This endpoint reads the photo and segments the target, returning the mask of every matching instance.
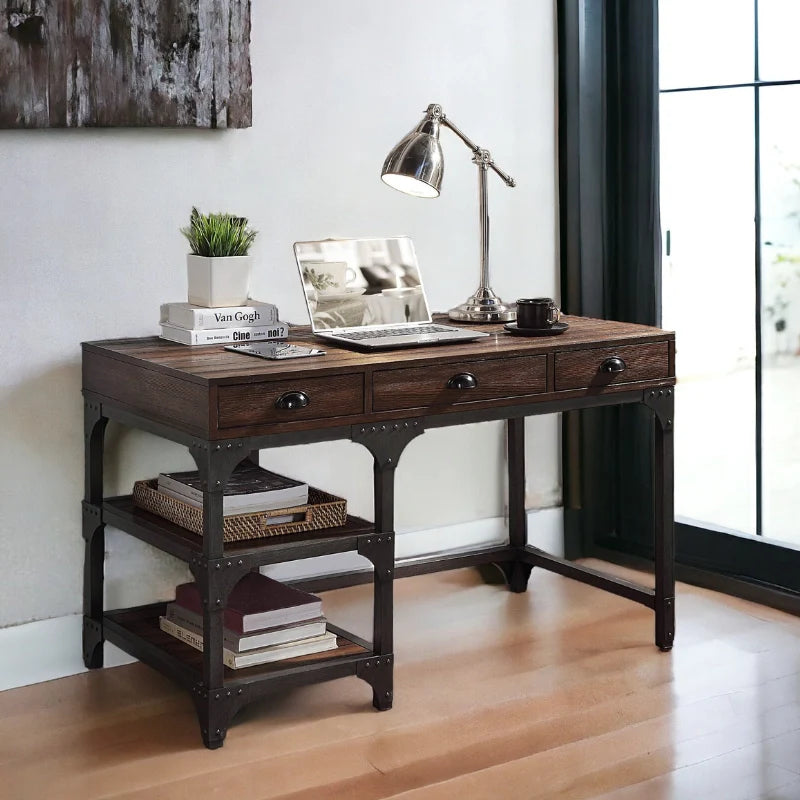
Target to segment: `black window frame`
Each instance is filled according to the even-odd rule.
[[[557,0],[559,192],[562,308],[568,313],[660,325],[661,244],[658,193],[658,0]],[[632,407],[567,413],[562,426],[565,542],[567,558],[597,557],[639,565],[652,558],[652,491],[646,492],[653,435],[645,410]],[[800,613],[800,549],[678,522],[676,527],[678,578]],[[757,382],[758,528],[761,532],[761,280],[759,91],[762,87],[800,83],[796,81],[760,81],[758,73],[758,0],[754,0],[756,46],[753,83],[724,85],[726,89],[752,86],[755,94],[756,154],[756,280]],[[668,91],[703,91],[724,86],[676,87]]]

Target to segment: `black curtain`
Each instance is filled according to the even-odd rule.
[[[565,313],[656,325],[660,323],[661,248],[659,218],[657,0],[558,0],[560,237],[562,277],[561,294]],[[569,558],[591,555],[597,544],[648,554],[652,524],[651,475],[652,427],[648,410],[638,406],[568,413],[564,419],[564,492],[566,551]]]

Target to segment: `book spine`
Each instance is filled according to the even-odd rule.
[[[283,501],[270,503],[265,501],[248,505],[234,506],[228,502],[233,497],[223,497],[223,517],[230,517],[257,513],[262,514],[266,512],[291,508],[302,508],[308,505],[307,495],[305,500],[297,499],[290,502]],[[159,479],[158,492],[178,501],[199,509],[203,508],[202,493],[190,487],[185,487],[188,491],[180,491]],[[302,517],[302,511],[295,514],[284,514],[264,518],[263,524],[281,524],[294,521]],[[189,492],[198,492],[199,498],[188,493]]]
[[[202,636],[184,628],[167,618],[162,616],[159,621],[161,630],[184,642],[199,651],[203,652],[203,640]]]
[[[255,304],[247,306],[222,308],[192,308],[182,304],[177,306],[168,303],[166,317],[162,312],[162,320],[172,325],[192,330],[219,329],[266,326],[278,322],[278,308],[272,304]]]
[[[197,615],[190,611],[173,603],[167,603],[165,618],[169,621],[175,624],[192,630],[202,637],[202,628],[203,620],[201,615]]]
[[[178,605],[191,611],[198,615],[203,613],[201,601],[196,587],[192,584],[176,586],[176,598],[174,602]],[[243,627],[243,619],[241,615],[230,607],[226,607],[223,613],[223,625],[238,635],[244,634]]]
[[[167,606],[165,618],[168,621],[196,635],[198,638],[202,647],[202,628],[203,622],[202,617],[170,602]],[[224,647],[238,653],[240,649],[240,637],[224,629],[223,632],[223,641]]]
[[[275,324],[266,326],[204,330],[188,330],[166,324],[161,325],[161,338],[187,345],[198,345],[240,343],[273,339],[288,339],[289,328],[285,322],[276,322]]]
[[[158,487],[159,491],[172,492],[177,499],[187,498],[194,502],[198,503],[200,508],[202,508],[203,496],[202,491],[174,478],[167,474],[161,473],[158,477]]]
[[[238,635],[227,629],[223,629],[223,643],[225,647],[238,655],[253,650],[275,645],[297,642],[314,637],[322,637],[326,632],[326,621],[324,617],[319,617],[304,624],[281,626],[271,629],[267,629],[263,634]],[[165,615],[166,619],[195,633],[202,636],[203,618],[174,603],[167,603]]]
[[[163,631],[193,647],[201,652],[203,651],[203,641],[202,636],[199,636],[190,631],[185,629],[162,616],[159,621],[160,627]],[[236,669],[236,657],[234,653],[226,648],[223,648],[223,661],[224,665],[232,669]]]
[[[223,503],[223,513],[228,516],[237,513],[253,513],[304,506],[308,504],[308,485],[299,483],[295,486],[279,489],[262,488],[239,494],[224,494]],[[160,473],[158,477],[158,490],[174,498],[188,503],[198,508],[202,508],[203,494],[201,490],[165,473]]]
[[[230,664],[227,660],[225,665],[234,669],[284,660],[336,649],[336,636],[331,633],[327,633],[313,640],[309,639],[304,642],[291,643],[282,648],[278,648],[270,651],[269,648],[260,651],[248,652],[238,654],[230,653]]]
[[[227,667],[231,669],[237,669],[236,658],[235,654],[227,650],[223,650],[223,664]]]
[[[238,495],[225,495],[223,501],[224,514],[243,513],[254,513],[300,507],[308,505],[308,491],[289,497],[284,496],[274,497],[266,496],[254,502],[249,494]]]

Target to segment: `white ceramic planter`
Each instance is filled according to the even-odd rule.
[[[187,258],[188,290],[188,303],[205,307],[219,307],[245,305],[248,300],[249,283],[253,256],[214,257],[206,257],[189,254]]]

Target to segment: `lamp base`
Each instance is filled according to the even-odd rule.
[[[489,287],[481,287],[462,304],[450,310],[447,314],[451,320],[464,322],[487,323],[508,322],[516,320],[516,310],[513,306],[505,304]]]

